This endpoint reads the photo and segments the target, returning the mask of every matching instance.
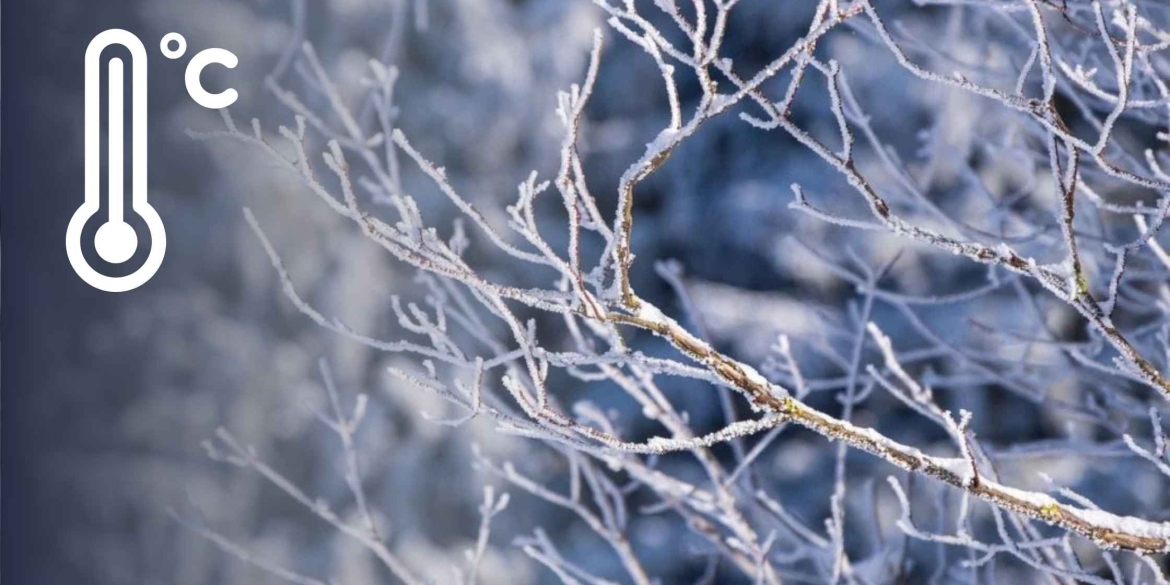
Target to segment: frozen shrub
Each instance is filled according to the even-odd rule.
[[[329,405],[316,411],[343,451],[346,501],[319,501],[225,429],[207,447],[214,458],[252,470],[380,561],[398,582],[476,581],[488,550],[516,545],[552,579],[568,583],[717,581],[858,583],[953,582],[1162,583],[1170,540],[1166,486],[1170,468],[1161,416],[1170,400],[1170,258],[1157,237],[1170,207],[1166,146],[1170,141],[1170,7],[1151,1],[1080,2],[923,0],[914,6],[865,0],[823,0],[813,6],[716,0],[598,1],[590,8],[538,2],[469,28],[463,70],[501,80],[480,111],[447,111],[442,98],[398,100],[412,76],[443,76],[445,64],[401,72],[393,55],[365,64],[362,95],[330,71],[353,59],[325,57],[298,38],[268,86],[296,121],[273,132],[223,116],[227,129],[191,135],[256,151],[416,276],[391,282],[394,331],[338,318],[298,285],[260,215],[244,211],[292,307],[344,340],[401,357],[388,370],[395,394],[429,393],[427,419],[443,428],[489,422],[496,432],[525,438],[526,453],[502,457],[476,450],[472,459],[488,478],[469,554],[434,567],[398,550],[366,490],[355,435],[371,398],[343,399],[322,365]],[[514,66],[528,39],[554,30],[569,44],[592,39],[579,61],[549,54],[548,71],[579,65],[581,81],[555,94],[561,146],[554,156],[527,133],[499,129],[518,120],[537,125],[545,76]],[[510,513],[504,489],[547,503],[543,517],[510,542],[491,529]],[[258,568],[299,584],[331,582],[268,562],[204,524],[182,517],[193,529]],[[453,144],[408,130],[415,115],[432,119]],[[645,148],[605,147],[614,135],[643,137]],[[494,192],[502,174],[519,186],[506,203]],[[580,36],[578,23],[603,18],[609,29]],[[496,123],[491,114],[510,107],[526,114]],[[451,7],[447,25],[476,11]],[[713,282],[723,264],[734,266],[723,285]]]

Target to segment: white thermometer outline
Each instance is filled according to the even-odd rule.
[[[134,34],[122,29],[111,29],[98,34],[88,45],[85,56],[85,199],[67,225],[66,248],[70,263],[79,276],[90,285],[107,292],[123,292],[139,287],[152,277],[161,265],[166,250],[166,237],[162,220],[147,199],[147,55],[141,42]],[[131,54],[132,80],[132,210],[145,221],[151,237],[151,249],[144,264],[130,275],[116,277],[103,275],[94,270],[85,259],[81,246],[81,235],[86,222],[100,210],[100,57],[103,50],[113,44],[124,45]],[[112,263],[120,263],[130,259],[137,246],[137,239],[132,228],[123,219],[123,156],[124,148],[123,91],[123,62],[116,57],[109,62],[109,214],[107,222],[100,227],[95,237],[95,246],[101,258]]]

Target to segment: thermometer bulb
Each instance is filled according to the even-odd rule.
[[[137,248],[137,237],[135,232],[129,224],[124,222],[116,222],[109,221],[100,226],[95,236],[94,245],[98,254],[104,261],[115,264],[120,264],[130,259],[133,255]]]

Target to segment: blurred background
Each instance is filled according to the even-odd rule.
[[[392,529],[392,548],[425,575],[441,583],[476,536],[483,485],[494,482],[472,466],[472,445],[491,457],[523,462],[534,475],[554,482],[565,463],[530,441],[497,433],[484,421],[453,430],[427,421],[420,413],[444,414],[443,402],[386,376],[385,369],[404,362],[321,329],[293,307],[240,210],[253,208],[304,297],[363,332],[393,336],[392,294],[418,294],[412,273],[319,203],[295,178],[239,145],[191,140],[185,130],[222,130],[220,116],[193,103],[182,86],[183,65],[198,50],[222,46],[240,57],[237,69],[208,68],[208,89],[235,87],[241,95],[231,114],[243,128],[255,116],[269,134],[294,119],[264,86],[266,77],[290,78],[301,41],[310,41],[350,107],[362,112],[371,57],[398,66],[399,125],[419,150],[442,167],[468,199],[500,216],[532,169],[554,175],[563,134],[555,115],[556,93],[583,79],[595,28],[605,28],[605,50],[582,141],[591,188],[608,217],[618,177],[666,123],[669,113],[653,60],[605,27],[603,12],[584,0],[53,0],[5,3],[3,15],[3,577],[10,583],[250,583],[280,582],[220,550],[170,518],[168,509],[193,517],[278,564],[349,585],[394,582],[372,557],[255,475],[208,459],[201,445],[222,425],[314,496],[348,503],[340,444],[311,412],[327,406],[317,362],[325,357],[346,400],[368,392],[371,409],[358,437],[372,505]],[[636,286],[642,295],[679,314],[679,300],[651,267],[656,260],[675,259],[715,344],[750,364],[766,364],[779,332],[790,336],[811,377],[832,378],[840,369],[811,346],[847,348],[852,341],[826,333],[825,322],[848,325],[857,290],[830,267],[858,261],[876,269],[897,258],[884,283],[915,294],[958,292],[987,283],[986,269],[875,233],[832,227],[789,209],[792,182],[826,194],[844,184],[787,136],[753,130],[733,115],[708,125],[639,191],[636,210]],[[122,295],[97,292],[72,274],[60,240],[82,194],[82,60],[88,39],[107,28],[126,28],[140,36],[150,57],[150,199],[167,226],[168,252],[161,271],[145,286]],[[994,156],[971,146],[976,137],[1008,126],[968,96],[910,83],[890,57],[857,33],[841,32],[827,42],[885,142],[911,160],[925,148],[954,155],[931,160],[931,194],[964,182],[968,163],[978,166],[988,184],[1008,190],[1029,180],[994,170]],[[496,519],[481,583],[554,583],[554,577],[509,543],[541,526],[569,558],[614,579],[619,569],[609,550],[568,513],[516,492],[510,507]],[[818,437],[792,430],[756,464],[762,479],[807,524],[819,530],[827,513],[835,450]],[[1096,433],[1000,388],[945,395],[949,407],[973,410],[978,437],[994,444]],[[1025,453],[999,471],[1023,486],[1044,489],[1034,472],[1039,469],[1119,512],[1148,509],[1163,491],[1154,475],[1133,472],[1127,489],[1103,490],[1100,483],[1130,469],[1126,459],[1096,471],[1091,457],[1030,459]],[[955,344],[985,347],[993,342],[970,319],[988,327],[1030,319],[1039,309],[1053,332],[1076,337],[1071,313],[1054,302],[1026,306],[1009,287],[1003,294],[916,313],[921,322]],[[804,34],[815,3],[743,1],[733,14],[726,50],[741,71],[755,71]],[[663,583],[693,583],[708,564],[677,518],[659,513],[634,523],[635,548]],[[855,416],[927,451],[947,439],[885,396]],[[720,418],[714,394],[690,380],[668,391],[699,429],[714,428]],[[836,129],[820,83],[795,101],[794,120],[814,132],[831,135]],[[448,226],[453,212],[412,166],[404,174],[431,225]],[[924,344],[897,309],[878,304],[872,314],[908,349]],[[904,14],[912,30],[946,35],[946,13],[925,10]],[[893,469],[863,455],[850,456],[859,486],[882,480]],[[173,30],[187,37],[187,55],[173,62],[159,55],[158,40]],[[1052,390],[1076,403],[1084,392],[1076,379],[1053,376]],[[910,580],[925,580],[940,561],[930,547]],[[897,507],[860,500],[849,504],[894,519]],[[949,212],[977,215],[979,206],[939,197]],[[984,56],[955,36],[954,52],[976,61]],[[683,104],[693,106],[699,89],[680,77]],[[829,392],[811,398],[822,408],[840,408]],[[571,389],[616,409],[597,389]],[[891,18],[902,17],[902,3],[878,3]],[[859,200],[841,197],[835,210],[861,209]],[[513,283],[535,278],[499,269]],[[315,163],[324,146],[316,139],[309,147]]]

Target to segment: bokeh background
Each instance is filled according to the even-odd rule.
[[[240,209],[253,208],[306,298],[366,332],[393,334],[391,295],[417,292],[411,273],[314,200],[294,179],[238,145],[191,141],[184,130],[219,130],[220,118],[192,102],[182,86],[183,64],[199,49],[222,46],[240,57],[236,70],[209,69],[207,86],[237,88],[236,121],[258,118],[269,132],[293,117],[263,86],[266,75],[289,75],[288,48],[310,40],[349,103],[362,104],[371,56],[399,66],[400,125],[418,149],[447,169],[453,183],[484,209],[503,209],[531,169],[555,173],[561,136],[555,94],[583,77],[594,28],[605,28],[602,12],[584,0],[45,0],[3,6],[3,577],[11,584],[275,583],[275,579],[223,553],[174,521],[166,510],[198,516],[219,532],[284,565],[350,585],[392,582],[374,560],[251,473],[210,461],[200,445],[222,425],[315,495],[347,502],[339,446],[305,406],[325,405],[317,359],[328,359],[344,397],[368,392],[372,408],[359,437],[372,504],[393,528],[393,548],[440,583],[475,536],[484,475],[472,467],[472,444],[495,458],[521,461],[553,482],[564,463],[526,440],[501,435],[482,422],[453,430],[427,422],[420,412],[444,413],[444,404],[384,375],[403,358],[384,355],[322,330],[292,308]],[[727,115],[692,139],[638,194],[635,248],[642,266],[635,283],[643,295],[677,311],[679,302],[651,267],[654,260],[677,259],[714,343],[749,363],[764,364],[778,332],[789,334],[813,376],[833,373],[799,342],[849,343],[823,333],[824,319],[844,321],[855,290],[793,238],[812,243],[841,263],[850,252],[878,266],[903,253],[888,282],[904,290],[943,293],[979,286],[987,272],[969,263],[907,247],[890,237],[820,224],[788,208],[793,182],[824,191],[841,187],[830,171],[784,135],[756,131]],[[92,35],[115,26],[136,32],[150,53],[150,198],[168,228],[168,252],[162,269],[145,287],[115,296],[90,289],[71,272],[60,240],[82,193],[82,56]],[[973,98],[909,82],[890,59],[856,35],[840,34],[830,42],[889,145],[909,157],[924,147],[951,149],[964,162],[983,111]],[[592,189],[608,214],[618,176],[665,124],[668,114],[654,61],[607,29],[602,67],[583,140]],[[553,577],[508,543],[542,526],[568,556],[606,576],[617,569],[607,549],[563,512],[514,492],[512,506],[496,520],[483,583],[551,583]],[[793,431],[758,464],[761,475],[801,519],[818,529],[827,513],[833,449],[814,436]],[[803,35],[814,3],[744,1],[734,14],[726,49],[741,70],[754,71]],[[1072,423],[1004,391],[948,394],[948,406],[976,411],[979,437],[1014,441],[1063,435]],[[1024,453],[1020,483],[1036,488],[1038,468],[1121,512],[1139,509],[1165,485],[1137,472],[1125,489],[1108,489],[1101,483],[1129,468],[1123,462],[1097,473],[1090,458],[1030,460]],[[637,549],[664,583],[692,582],[707,564],[675,519],[656,514],[634,523]],[[1030,315],[1010,294],[964,306],[922,311],[921,318],[956,343],[980,343],[968,317],[993,325]],[[886,398],[856,416],[916,445],[945,444],[945,438]],[[670,394],[702,429],[718,423],[716,401],[701,385],[680,383]],[[798,98],[793,117],[818,133],[836,131],[820,85]],[[428,219],[444,226],[451,213],[411,168],[407,176]],[[187,37],[187,56],[170,62],[156,50],[162,35],[173,30]],[[905,14],[916,30],[946,33],[944,17],[930,9]],[[858,482],[882,478],[890,469],[857,455]],[[1074,335],[1069,313],[1045,305],[1053,329]],[[895,337],[910,329],[880,304],[875,314]],[[944,164],[933,170],[940,191],[959,174]],[[1077,381],[1053,379],[1058,392],[1077,397]],[[683,83],[683,103],[694,103],[698,88]],[[878,3],[895,19],[903,3]],[[924,144],[918,127],[932,127],[934,143]]]

